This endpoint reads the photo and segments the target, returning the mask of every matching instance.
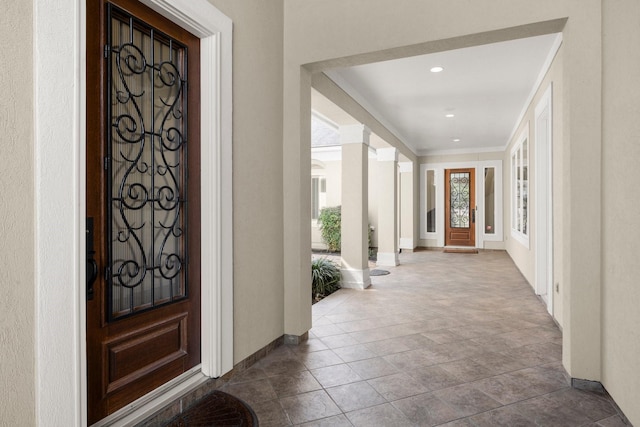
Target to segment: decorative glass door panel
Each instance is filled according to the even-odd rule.
[[[186,258],[186,170],[187,140],[186,113],[186,50],[183,45],[141,22],[113,7],[110,22],[108,47],[106,51],[109,82],[109,108],[107,121],[110,125],[106,166],[110,177],[108,184],[109,233],[110,237],[108,281],[109,317],[116,318],[169,303],[187,295],[185,262]]]
[[[470,195],[470,174],[467,172],[460,172],[458,173],[451,173],[449,182],[450,188],[450,227],[455,228],[469,228],[471,222]]]

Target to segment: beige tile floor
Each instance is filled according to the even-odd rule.
[[[364,291],[341,290],[313,306],[313,325],[308,342],[298,346],[282,346],[227,384],[224,390],[243,399],[253,407],[262,427],[295,425],[322,426],[618,426],[625,425],[606,395],[569,388],[561,362],[561,333],[506,253],[499,251],[484,251],[478,254],[446,254],[436,250],[401,254],[401,266],[387,268],[389,275],[372,277],[372,286]]]

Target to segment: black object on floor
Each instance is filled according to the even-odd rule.
[[[386,275],[390,274],[390,272],[386,270],[377,269],[373,269],[371,270],[370,271],[370,276],[379,276]]]
[[[243,401],[229,394],[216,390],[202,398],[199,402],[190,407],[186,411],[172,419],[167,425],[167,427],[207,427],[222,426],[255,427],[259,425],[258,420],[253,410]]]

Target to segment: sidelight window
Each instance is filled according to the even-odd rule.
[[[326,205],[326,181],[325,177],[319,177],[315,176],[317,177],[312,177],[312,220],[317,220],[319,216],[320,212]]]
[[[426,232],[433,233],[431,232],[436,232],[436,189],[435,170],[431,169],[432,170],[426,170],[425,195],[426,225]]]
[[[518,139],[511,152],[511,183],[512,187],[511,202],[511,225],[512,235],[522,243],[528,246],[529,226],[528,218],[529,174],[529,156],[528,151],[529,129],[528,124]]]

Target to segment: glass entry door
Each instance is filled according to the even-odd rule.
[[[200,237],[199,39],[136,1],[130,0],[96,1],[87,1],[87,211],[90,241],[87,263],[91,276],[87,281],[87,381],[88,423],[93,424],[200,363]]]
[[[471,168],[464,169],[449,169],[445,170],[445,246],[468,246],[475,247],[475,229],[476,215],[475,192],[475,169]]]

